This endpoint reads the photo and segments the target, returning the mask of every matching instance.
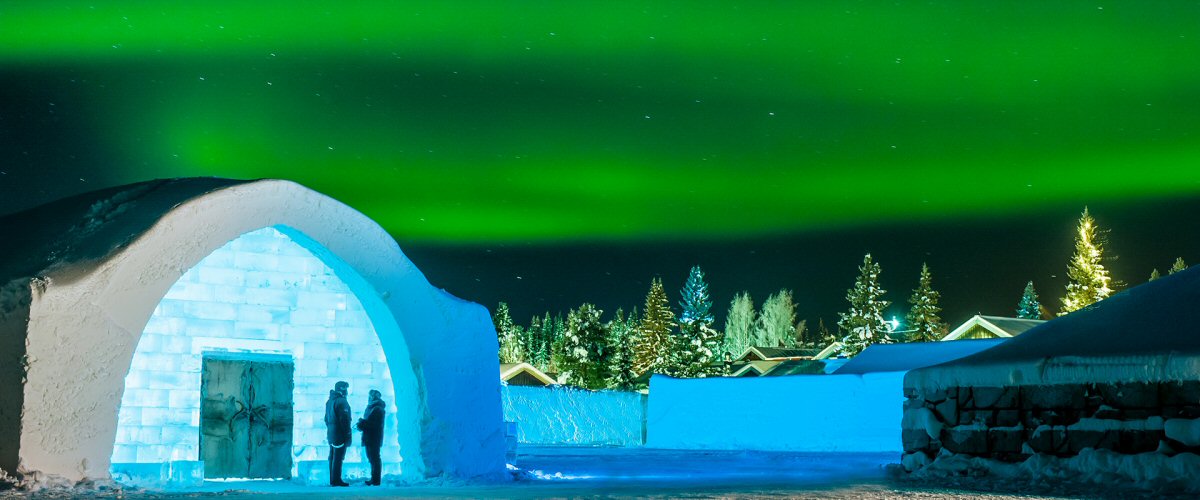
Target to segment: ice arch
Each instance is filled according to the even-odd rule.
[[[21,392],[0,388],[17,401],[21,412],[0,411],[0,467],[25,476],[52,475],[70,480],[107,477],[116,439],[118,410],[136,347],[157,305],[185,272],[238,236],[264,228],[282,228],[325,262],[341,262],[354,272],[341,277],[357,294],[375,325],[395,382],[395,404],[417,418],[396,423],[400,442],[407,434],[420,444],[404,452],[406,476],[446,475],[456,477],[498,476],[503,470],[503,440],[498,389],[495,335],[486,310],[432,287],[382,228],[350,207],[291,182],[275,180],[243,182],[206,179],[184,179],[144,183],[87,195],[8,217],[42,231],[45,241],[30,241],[0,274],[5,283],[0,321],[0,342],[19,349],[4,353],[21,361],[17,370],[11,364],[0,370],[0,387],[19,387]],[[402,366],[412,374],[401,377],[395,373]]]
[[[394,362],[389,364],[379,337],[402,339],[394,318],[356,272],[308,238],[288,227],[269,227],[243,234],[203,259],[176,282],[155,309],[139,341],[125,383],[112,459],[114,472],[144,477],[148,472],[162,474],[161,464],[171,462],[170,473],[176,478],[200,476],[202,403],[202,371],[206,356],[252,363],[260,353],[274,355],[294,368],[286,382],[294,387],[284,399],[294,407],[286,419],[290,424],[290,460],[270,464],[274,472],[314,480],[324,479],[325,453],[324,403],[333,384],[341,379],[351,383],[351,403],[361,412],[369,389],[378,389],[389,404],[382,453],[385,475],[403,473],[400,458],[418,459],[420,437],[415,425],[397,426],[396,421],[414,422],[416,385],[406,346],[400,341],[393,346]],[[365,462],[360,447],[350,447],[347,463]]]

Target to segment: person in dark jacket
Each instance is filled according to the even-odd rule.
[[[351,443],[352,432],[350,424],[351,416],[351,410],[346,398],[348,391],[349,383],[340,380],[335,385],[326,404],[325,423],[327,427],[327,439],[330,445],[329,463],[330,481],[330,486],[349,486],[349,484],[342,480],[342,468],[347,449]]]
[[[361,442],[371,466],[371,478],[366,485],[380,485],[381,479],[381,462],[380,451],[383,440],[383,430],[386,411],[386,406],[379,391],[372,389],[369,393],[369,402],[362,418],[358,420],[357,427],[362,433]]]

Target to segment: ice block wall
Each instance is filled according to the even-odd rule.
[[[904,372],[881,372],[858,375],[804,375],[752,378],[677,379],[656,375],[651,380],[647,419],[647,446],[656,448],[796,451],[901,452],[901,428]]]
[[[608,445],[637,446],[643,444],[645,416],[645,395],[636,392],[592,391],[562,386],[544,387],[505,386],[501,387],[504,419],[517,423],[517,438],[519,443],[532,444]]]
[[[349,381],[353,419],[362,415],[369,389],[379,389],[389,404],[382,457],[390,474],[398,469],[397,414],[388,364],[372,323],[353,291],[321,260],[275,228],[264,228],[241,236],[209,255],[176,282],[155,310],[139,342],[124,386],[112,463],[154,463],[197,460],[199,439],[201,360],[204,351],[220,350],[287,354],[295,363],[293,462],[324,460],[328,452],[323,407],[336,380]],[[347,462],[366,461],[357,445],[348,450]]]

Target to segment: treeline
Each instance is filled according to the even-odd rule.
[[[734,294],[722,329],[714,329],[711,299],[702,269],[695,265],[680,291],[679,314],[672,308],[660,279],[654,278],[641,308],[629,312],[619,309],[605,321],[603,312],[588,302],[562,315],[534,317],[527,325],[514,324],[506,303],[500,303],[493,316],[500,345],[500,361],[506,363],[527,362],[544,371],[556,374],[560,382],[592,389],[611,388],[627,390],[637,387],[640,375],[650,372],[682,377],[704,377],[724,374],[729,360],[741,355],[750,346],[820,349],[835,345],[838,355],[853,356],[871,344],[939,340],[947,333],[947,326],[940,316],[940,293],[934,289],[930,268],[923,263],[914,289],[908,299],[909,310],[902,328],[884,319],[884,312],[891,303],[879,283],[880,265],[866,253],[854,283],[845,296],[849,308],[839,314],[835,333],[820,320],[814,329],[797,319],[791,290],[783,289],[769,296],[758,309],[747,291]],[[1068,264],[1068,283],[1059,316],[1106,298],[1116,288],[1103,264],[1103,233],[1085,208],[1077,226],[1075,252]],[[1032,281],[1028,282],[1018,303],[1015,315],[1027,319],[1048,319],[1052,316],[1040,302]],[[1181,257],[1170,269],[1171,274],[1187,268]],[[1152,271],[1151,279],[1158,278],[1158,270]]]

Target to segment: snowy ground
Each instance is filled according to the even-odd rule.
[[[346,499],[367,498],[567,498],[575,497],[606,498],[842,498],[1003,499],[1056,497],[1079,498],[1163,498],[1158,494],[1139,495],[1107,489],[1103,491],[1059,485],[1027,485],[971,480],[952,485],[919,483],[893,477],[886,465],[897,461],[896,453],[797,453],[672,451],[622,448],[522,448],[516,464],[523,472],[511,483],[482,485],[426,485],[375,488],[357,485],[347,488],[310,487],[286,482],[209,483],[204,488],[169,492],[114,490],[82,491],[0,492],[0,499],[75,498],[181,499],[206,498],[227,499],[256,498],[284,499],[329,497]]]

